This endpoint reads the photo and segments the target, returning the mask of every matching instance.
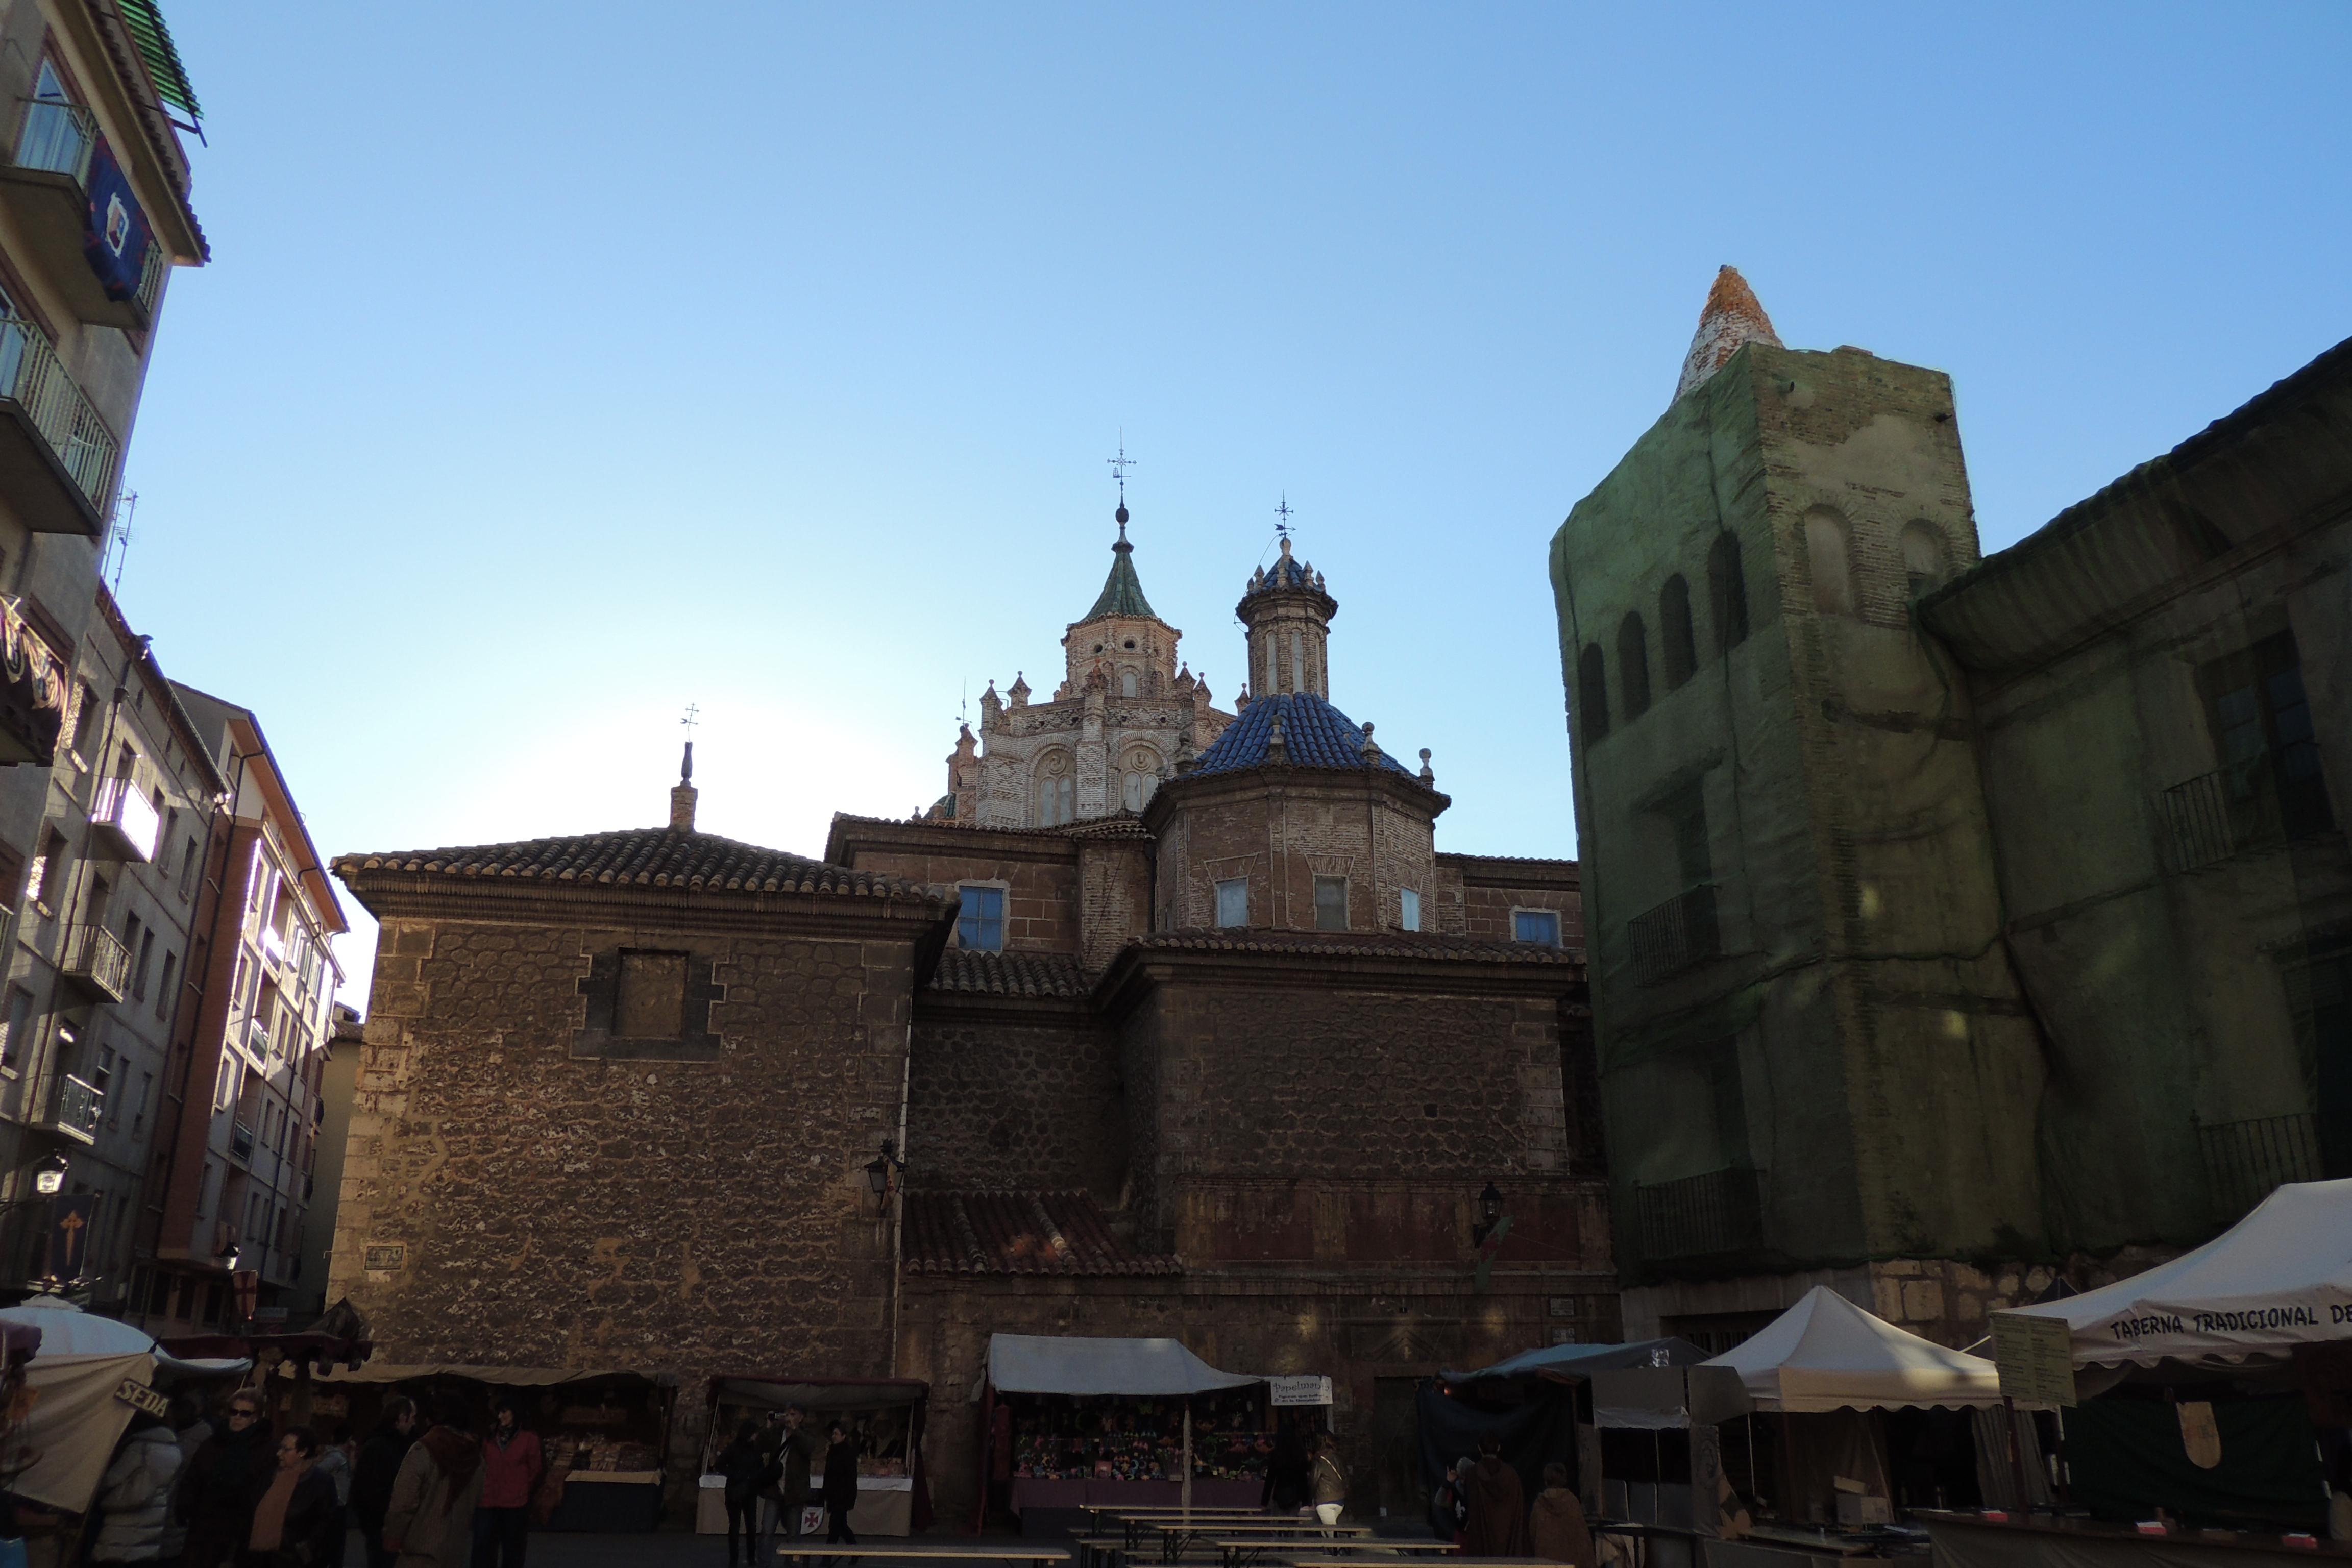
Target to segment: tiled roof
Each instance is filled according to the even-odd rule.
[[[1104,817],[1083,820],[1054,830],[1067,837],[1092,839],[1124,839],[1149,840],[1153,837],[1136,815],[1121,812]]]
[[[1090,989],[1076,957],[1059,953],[1001,952],[950,947],[943,952],[929,987],[936,991],[1038,998],[1082,998]]]
[[[1583,952],[1536,943],[1492,941],[1430,932],[1330,932],[1255,928],[1197,928],[1148,933],[1135,938],[1129,945],[1139,949],[1278,953],[1314,953],[1331,956],[1400,957],[1469,962],[1507,962],[1582,965]]]
[[[1310,566],[1294,558],[1290,540],[1283,538],[1277,561],[1270,568],[1263,568],[1255,573],[1246,588],[1244,599],[1264,593],[1289,590],[1324,591],[1324,578]]]
[[[1286,761],[1292,766],[1357,769],[1364,766],[1361,728],[1325,700],[1307,692],[1255,698],[1199,760],[1192,776],[1261,765],[1266,762],[1267,746],[1276,716],[1281,717]],[[1383,752],[1381,764],[1399,773],[1410,773]]]
[[[340,857],[332,865],[347,881],[357,872],[383,871],[609,885],[635,885],[752,893],[808,892],[937,899],[900,881],[698,832],[648,828],[488,845]]]
[[[1111,1231],[1100,1207],[1089,1194],[1076,1192],[910,1192],[906,1193],[903,1228],[905,1266],[910,1272],[937,1274],[1173,1275],[1182,1270],[1173,1256],[1139,1254]]]
[[[1143,593],[1131,560],[1133,546],[1125,536],[1126,510],[1123,505],[1118,509],[1119,537],[1111,547],[1116,558],[1097,600],[1077,625],[1110,616],[1147,617],[1157,618]]]

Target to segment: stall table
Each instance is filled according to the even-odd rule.
[[[2161,1536],[2141,1535],[2130,1527],[2058,1519],[1994,1521],[1979,1516],[1932,1513],[1922,1516],[1932,1542],[1935,1568],[2271,1568],[2275,1565],[2352,1559],[2352,1544],[2322,1540],[2291,1546],[2284,1537],[2222,1531],[2179,1531]]]

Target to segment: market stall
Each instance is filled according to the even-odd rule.
[[[2065,1451],[2072,1502],[2100,1519],[2134,1523],[2164,1515],[2182,1527],[2326,1533],[2329,1488],[2344,1493],[2352,1461],[2352,1179],[2283,1185],[2230,1231],[2182,1257],[2099,1289],[1993,1314],[1995,1352],[2004,1386],[2065,1405]]]
[[[468,1405],[478,1432],[486,1432],[497,1405],[511,1396],[522,1405],[522,1424],[540,1435],[551,1473],[564,1475],[563,1497],[542,1529],[572,1531],[646,1531],[658,1527],[662,1505],[662,1481],[675,1389],[670,1378],[609,1370],[371,1362],[356,1369],[338,1366],[320,1374],[311,1402],[316,1420],[347,1420],[355,1435],[363,1436],[376,1426],[383,1402],[395,1393],[424,1403],[452,1394]]]
[[[1085,1507],[1124,1504],[1255,1507],[1263,1497],[1265,1465],[1273,1449],[1273,1407],[1267,1377],[1225,1373],[1210,1366],[1175,1340],[998,1335],[992,1336],[986,1373],[980,1391],[984,1497],[992,1472],[1006,1479],[1004,1500],[1028,1535],[1059,1531]]]
[[[139,1411],[160,1414],[165,1403],[162,1391],[174,1383],[241,1378],[251,1363],[239,1359],[184,1359],[173,1356],[144,1331],[126,1323],[83,1311],[59,1296],[41,1295],[0,1310],[0,1335],[7,1338],[12,1357],[29,1332],[37,1336],[24,1369],[22,1424],[13,1436],[9,1464],[23,1463],[6,1480],[6,1489],[21,1498],[75,1514],[87,1511],[120,1438]]]
[[[1737,1371],[1758,1413],[1727,1434],[1722,1454],[1728,1480],[1763,1516],[1786,1523],[1866,1530],[1890,1523],[1897,1495],[1895,1454],[1906,1466],[1929,1438],[1952,1443],[1969,1486],[2023,1476],[2032,1498],[2047,1498],[2047,1475],[2032,1421],[2011,1422],[1992,1362],[1932,1342],[1876,1317],[1825,1287],[1817,1287],[1748,1341],[1704,1364]]]
[[[776,1415],[795,1405],[808,1414],[803,1429],[813,1434],[816,1447],[812,1462],[812,1489],[821,1480],[827,1428],[834,1420],[845,1421],[858,1455],[858,1500],[849,1521],[857,1535],[906,1536],[929,1527],[932,1518],[922,1448],[929,1385],[919,1380],[803,1380],[774,1377],[728,1376],[713,1380],[697,1517],[697,1531],[719,1535],[726,1531],[723,1484],[713,1470],[717,1457],[746,1419],[768,1430]],[[803,1533],[823,1532],[822,1509],[811,1504],[814,1520],[803,1520]]]

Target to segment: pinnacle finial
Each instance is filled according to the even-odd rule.
[[[1782,343],[1750,286],[1736,268],[1727,265],[1720,268],[1703,307],[1701,318],[1682,368],[1675,396],[1676,401],[1706,380],[1744,345],[1755,341],[1777,347]]]

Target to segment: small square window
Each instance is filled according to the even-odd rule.
[[[686,953],[625,951],[621,955],[614,1035],[628,1039],[677,1039],[683,1035],[687,959]]]
[[[1215,884],[1216,902],[1215,924],[1221,928],[1241,928],[1248,925],[1248,884],[1246,878],[1220,880]]]
[[[958,889],[961,904],[957,924],[958,944],[962,948],[995,952],[1003,951],[1004,943],[1004,890],[1000,888],[964,885]]]
[[[1514,911],[1514,935],[1516,941],[1556,947],[1560,945],[1559,916],[1556,911],[1540,910],[1518,910]]]
[[[1346,878],[1317,877],[1314,880],[1315,928],[1323,931],[1345,931],[1349,929],[1348,908],[1348,883]]]
[[[1417,889],[1399,889],[1401,930],[1418,932],[1421,929],[1421,900]]]

